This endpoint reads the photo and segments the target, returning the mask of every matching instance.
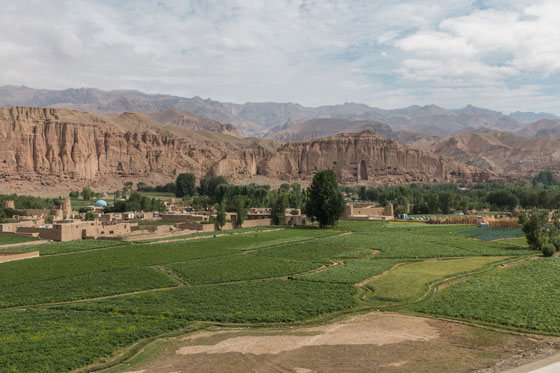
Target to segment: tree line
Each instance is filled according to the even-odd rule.
[[[408,212],[415,214],[430,214],[441,213],[446,214],[455,211],[490,209],[502,211],[511,211],[518,208],[526,210],[535,209],[560,209],[560,185],[551,172],[545,171],[538,174],[530,180],[522,184],[503,184],[481,183],[469,185],[448,183],[436,184],[415,184],[386,187],[343,187],[344,192],[355,199],[365,201],[378,202],[383,205],[392,201],[397,215]]]

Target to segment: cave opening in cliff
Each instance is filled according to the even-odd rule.
[[[367,166],[365,160],[362,160],[360,164],[359,170],[360,180],[368,180],[368,173]]]

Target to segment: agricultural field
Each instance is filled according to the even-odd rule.
[[[96,201],[92,199],[93,200],[91,200],[71,199],[71,203],[72,209],[73,211],[77,211],[81,208],[89,207],[90,206],[94,205]]]
[[[27,252],[34,251],[39,251],[41,255],[50,255],[59,254],[82,251],[101,249],[123,245],[124,243],[119,241],[105,240],[84,240],[80,241],[58,242],[52,242],[35,245],[17,246],[17,251],[23,251]],[[0,251],[10,251],[15,249],[9,248],[2,249],[0,245]]]
[[[37,240],[36,238],[30,237],[10,236],[0,236],[0,251],[2,251],[3,250],[1,246],[4,245],[16,244],[26,242]],[[6,250],[10,250],[8,249],[6,248]]]
[[[270,231],[251,229],[240,230],[239,234],[213,237],[213,233],[200,236],[196,239],[170,242],[128,243],[109,241],[88,241],[35,245],[25,248],[41,250],[41,257],[0,264],[0,371],[35,371],[50,372],[71,370],[90,364],[112,364],[118,355],[136,342],[149,340],[165,333],[184,333],[191,328],[204,328],[216,322],[221,323],[288,325],[325,320],[344,313],[370,309],[389,309],[466,319],[475,322],[489,322],[506,327],[532,328],[536,331],[559,332],[554,325],[560,325],[560,314],[552,309],[559,309],[558,259],[542,259],[533,251],[515,244],[519,233],[476,229],[466,226],[439,226],[420,224],[342,221],[336,229],[292,228]],[[458,275],[463,280],[427,297],[430,286]],[[512,311],[522,299],[531,299],[533,310]],[[530,298],[530,289],[538,290]]]
[[[192,233],[183,235],[179,235],[167,237],[132,241],[135,243],[149,243],[167,241],[172,240],[189,239],[198,237],[221,236],[227,236],[242,233],[253,232],[257,232],[274,229],[281,230],[277,227],[258,226],[260,227],[242,228],[220,232],[221,231],[212,232],[208,232]]]
[[[464,319],[477,320],[489,323],[549,332],[560,332],[560,280],[558,275],[560,271],[560,258],[541,258],[532,260],[507,268],[499,269],[480,276],[470,278],[446,289],[438,296],[426,303],[417,307],[416,311],[437,315],[449,316]]]

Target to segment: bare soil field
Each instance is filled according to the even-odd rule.
[[[539,352],[552,343],[552,339],[518,335],[447,321],[390,313],[374,312],[365,315],[355,316],[323,326],[287,329],[220,329],[200,332],[184,337],[159,340],[148,346],[127,365],[118,367],[110,371],[145,373],[196,372],[293,372],[299,373],[322,372],[467,372],[481,370],[493,372],[539,358]]]

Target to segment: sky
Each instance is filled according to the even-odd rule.
[[[420,0],[416,1],[340,0],[199,0],[137,0],[131,1],[87,0],[16,0],[4,2],[0,18],[0,85],[24,85],[35,88],[56,89],[90,87],[105,89],[136,89],[149,93],[171,94],[186,97],[198,96],[237,103],[252,102],[295,102],[310,106],[356,102],[386,108],[433,104],[448,108],[458,108],[469,104],[504,111],[543,111],[560,114],[560,1],[556,0]]]

